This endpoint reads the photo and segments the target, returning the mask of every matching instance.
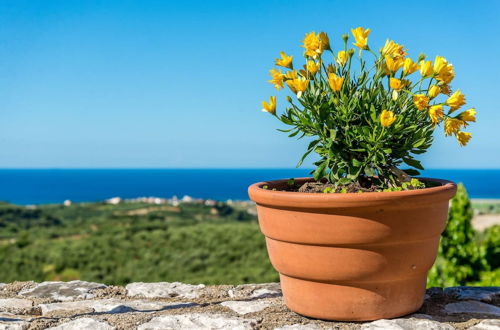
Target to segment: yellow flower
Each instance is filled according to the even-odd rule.
[[[302,47],[305,48],[305,55],[315,58],[323,52],[324,41],[321,39],[320,35],[319,35],[314,32],[309,32],[311,33],[306,34],[305,38],[304,38]]]
[[[425,109],[428,105],[429,99],[428,97],[422,94],[415,94],[413,97],[413,101],[417,109],[421,110]]]
[[[403,71],[405,75],[408,75],[418,70],[419,69],[419,65],[418,64],[413,62],[410,58],[406,58],[404,61],[403,67]]]
[[[381,114],[380,115],[380,121],[382,126],[384,127],[388,127],[392,125],[396,119],[396,118],[395,114],[391,111],[387,110],[383,110]]]
[[[271,96],[269,102],[263,101],[262,104],[263,108],[262,111],[267,112],[274,115],[276,114],[276,98],[275,96]]]
[[[306,68],[310,73],[315,74],[320,68],[320,63],[316,63],[315,61],[309,60],[307,62]]]
[[[432,85],[429,89],[428,91],[428,95],[431,99],[434,98],[440,94],[441,90],[441,88],[440,87],[436,85]]]
[[[328,81],[330,86],[333,91],[340,91],[341,88],[344,80],[344,77],[340,77],[332,73],[331,72],[328,76]]]
[[[288,87],[289,87],[292,92],[292,93],[297,94],[297,91],[294,85],[294,80],[286,80],[286,83]]]
[[[284,83],[284,77],[285,77],[281,71],[282,70],[277,70],[273,68],[269,71],[272,78],[270,81],[269,79],[269,83],[273,84],[277,91],[284,87],[283,81]]]
[[[436,77],[437,80],[442,82],[446,84],[448,84],[454,79],[455,75],[453,65],[449,64],[447,64],[439,73]]]
[[[471,108],[461,113],[458,117],[460,120],[468,122],[475,122],[476,120],[475,115],[476,117],[476,110],[473,108]]]
[[[319,35],[319,37],[321,45],[321,52],[323,52],[325,50],[330,50],[330,43],[328,35],[324,32],[320,32]]]
[[[456,137],[458,141],[461,146],[466,146],[469,141],[470,140],[472,135],[471,133],[459,131],[459,132],[456,133]]]
[[[337,55],[337,57],[336,61],[340,66],[344,66],[347,62],[349,58],[349,53],[346,51],[339,51]]]
[[[420,64],[420,72],[422,77],[428,77],[432,75],[433,73],[432,61],[421,61]]]
[[[451,107],[450,112],[451,112],[459,108],[466,103],[465,98],[465,96],[459,91],[461,90],[457,90],[446,100],[446,104]]]
[[[439,123],[443,118],[444,116],[443,110],[443,106],[441,105],[434,105],[429,108],[429,115],[431,119],[431,121],[435,124]]]
[[[433,70],[436,75],[440,73],[447,65],[448,64],[447,60],[443,57],[439,56],[436,56],[434,63]]]
[[[291,79],[292,80],[298,78],[298,74],[297,71],[293,70],[288,72],[283,76],[287,79]]]
[[[297,97],[301,98],[302,93],[306,91],[308,86],[309,82],[310,81],[305,78],[301,77],[299,77],[292,80],[287,80],[287,84],[292,91],[293,93],[297,94]]]
[[[368,47],[367,43],[368,41],[368,37],[370,33],[370,29],[365,29],[361,27],[357,27],[356,29],[351,29],[351,31],[354,37],[356,42],[354,43],[353,44],[360,49],[367,49]]]
[[[395,57],[403,57],[407,54],[403,48],[405,47],[403,46],[398,44],[391,40],[386,40],[386,42],[384,46],[380,51],[383,56],[390,55],[388,56]]]
[[[390,86],[392,89],[399,90],[405,86],[406,82],[396,78],[390,78]]]
[[[277,66],[281,66],[286,68],[293,69],[293,64],[292,62],[293,56],[289,56],[285,54],[287,53],[281,52],[280,53],[281,59],[277,58],[276,58],[275,62]]]
[[[392,72],[396,72],[397,71],[403,66],[404,62],[404,60],[403,59],[399,57],[395,58],[391,58],[390,56],[386,55],[385,57],[387,69]]]
[[[454,118],[447,118],[444,123],[444,127],[445,135],[448,136],[458,132],[462,125],[463,126],[465,127],[466,123],[461,120]]]
[[[444,84],[439,86],[441,90],[441,93],[449,96],[451,93],[452,92],[450,86],[446,84]]]

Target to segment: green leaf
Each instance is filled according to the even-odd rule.
[[[325,170],[328,165],[328,160],[325,160],[319,165],[313,173],[313,176],[316,181],[317,181],[321,180],[324,176]]]
[[[402,171],[411,176],[416,176],[420,175],[420,172],[418,170],[412,169],[403,169]]]
[[[417,168],[417,169],[424,170],[424,169],[421,164],[420,161],[414,159],[410,157],[406,157],[402,159],[408,165]]]
[[[417,148],[426,142],[426,140],[427,139],[423,138],[419,140],[413,144],[413,148]]]

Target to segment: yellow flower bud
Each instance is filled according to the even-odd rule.
[[[459,91],[461,90],[457,90],[446,100],[446,104],[451,107],[450,112],[452,112],[459,108],[466,103],[465,98],[465,96]]]
[[[448,84],[453,80],[455,76],[454,69],[452,64],[448,64],[443,68],[442,68],[440,72],[437,74],[436,79],[446,84]]]
[[[315,74],[320,68],[320,63],[316,63],[316,62],[312,60],[309,60],[307,61],[306,70],[313,74]]]
[[[398,90],[402,89],[405,85],[405,82],[401,81],[400,79],[394,78],[390,78],[390,87],[393,89]]]
[[[271,96],[269,102],[263,101],[262,104],[263,108],[262,111],[267,112],[274,115],[276,114],[276,98],[275,96]]]
[[[273,68],[269,71],[272,79],[268,81],[270,82],[269,83],[273,84],[277,91],[284,87],[283,81],[284,83],[284,76],[280,69],[279,71]]]
[[[426,96],[422,94],[417,94],[413,96],[413,101],[418,110],[422,110],[426,108],[427,107],[429,102],[429,98]]]
[[[419,69],[419,65],[411,60],[410,58],[406,58],[404,61],[403,67],[403,71],[405,75],[408,75],[418,70]]]
[[[448,64],[447,60],[443,57],[439,56],[436,56],[434,63],[433,70],[436,75],[440,73],[447,65]]]
[[[380,48],[380,53],[384,56],[389,55],[387,56],[394,57],[403,57],[407,54],[403,48],[405,47],[403,46],[398,44],[391,40],[386,40],[386,42],[383,48],[381,50]]]
[[[365,29],[361,27],[357,27],[356,29],[351,29],[351,31],[354,37],[356,42],[354,43],[353,44],[360,49],[367,49],[368,47],[367,40],[368,42],[368,37],[371,31],[370,29]]]
[[[349,54],[347,51],[339,51],[337,55],[337,57],[336,61],[340,66],[344,66],[347,62],[349,58],[350,55]]]
[[[387,110],[383,110],[381,114],[380,115],[380,122],[383,127],[388,127],[392,125],[396,119],[396,118],[395,114],[391,111]]]
[[[289,56],[285,54],[287,53],[281,52],[280,53],[281,59],[277,58],[276,57],[275,62],[277,66],[281,66],[286,68],[293,69],[293,65],[292,62],[293,56]]]
[[[430,107],[428,112],[432,122],[435,124],[439,123],[443,118],[444,116],[443,110],[443,106],[441,105],[434,105]]]
[[[307,90],[309,82],[310,81],[303,77],[299,77],[292,80],[287,80],[286,82],[290,89],[291,89],[293,93],[297,94],[297,97],[300,98],[303,93]]]
[[[331,72],[328,76],[328,81],[330,86],[332,90],[336,92],[340,91],[341,88],[344,80],[344,77],[340,77],[332,73]]]
[[[428,95],[430,99],[434,98],[440,94],[441,90],[441,88],[440,87],[436,85],[432,85],[429,89],[428,91]]]
[[[433,73],[433,69],[432,62],[430,61],[421,61],[420,64],[420,72],[422,77],[428,77],[432,75]]]
[[[476,117],[476,110],[473,108],[471,108],[461,113],[458,117],[460,120],[468,122],[475,122],[476,120],[475,115]]]
[[[471,133],[459,131],[459,132],[456,133],[456,137],[458,141],[461,146],[466,146],[469,141],[470,140],[472,135]]]
[[[454,118],[449,118],[445,120],[444,125],[445,136],[449,136],[452,134],[457,133],[462,126],[466,127],[466,123],[461,120]]]
[[[386,55],[385,57],[387,69],[392,72],[396,72],[397,71],[403,66],[404,62],[404,60],[403,59],[399,57],[395,58],[391,58],[390,56]]]
[[[291,79],[292,80],[298,78],[298,72],[294,70],[288,72],[283,76],[287,79]]]

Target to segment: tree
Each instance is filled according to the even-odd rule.
[[[431,270],[429,276],[429,286],[449,286],[464,285],[468,282],[479,280],[479,276],[481,271],[488,269],[486,262],[482,259],[479,247],[475,241],[475,232],[472,226],[473,210],[466,190],[463,184],[459,184],[456,196],[452,199],[446,228],[442,235],[436,264]]]

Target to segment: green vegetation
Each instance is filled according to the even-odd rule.
[[[500,285],[499,269],[500,251],[500,226],[492,226],[483,233],[476,233],[472,227],[473,209],[464,185],[459,184],[456,196],[452,199],[446,229],[442,235],[438,257],[434,266],[429,273],[428,286],[453,286],[469,284],[480,285]]]
[[[9,223],[0,229],[0,282],[9,282],[17,280],[64,280],[81,279],[112,284],[123,284],[134,281],[182,281],[192,283],[228,284],[277,281],[278,277],[267,259],[264,240],[259,231],[255,217],[248,214],[244,208],[220,203],[212,207],[195,204],[182,204],[178,207],[133,203],[124,203],[116,205],[98,204],[80,204],[67,207],[59,205],[47,205],[33,210],[11,205],[2,205],[0,209],[0,224]],[[19,229],[12,225],[13,213],[18,215]],[[32,221],[37,216],[41,222]]]
[[[248,213],[249,205],[218,203],[212,206],[194,203],[183,203],[178,206],[137,203],[122,203],[115,205],[100,203],[85,203],[68,206],[56,205],[42,205],[35,209],[7,204],[0,204],[0,282],[10,282],[18,280],[65,280],[80,279],[111,284],[124,284],[135,281],[181,281],[189,283],[233,284],[277,281],[278,277],[268,260],[264,239],[258,228],[256,217]],[[492,227],[482,233],[475,232],[471,226],[472,208],[464,188],[460,186],[457,196],[453,199],[447,228],[444,234],[437,261],[429,276],[429,286],[476,285],[500,285],[500,226]]]

